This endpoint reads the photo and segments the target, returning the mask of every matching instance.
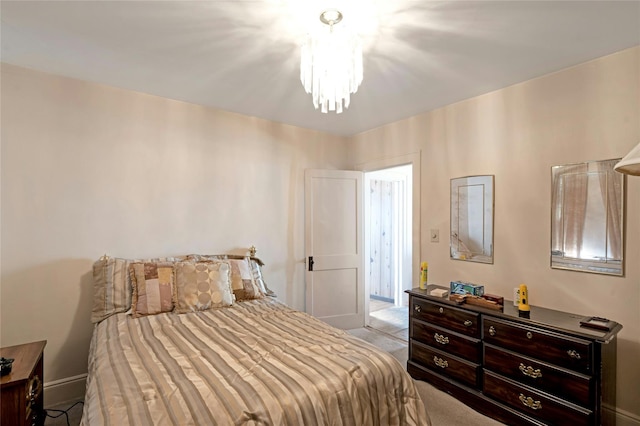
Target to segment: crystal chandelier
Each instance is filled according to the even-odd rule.
[[[321,13],[320,20],[323,24],[317,32],[308,34],[307,38],[301,49],[301,55],[300,78],[306,92],[312,94],[313,103],[316,110],[320,106],[322,112],[334,111],[341,114],[343,107],[348,108],[350,103],[350,94],[356,92],[363,79],[362,52],[362,47],[359,37],[344,25],[338,25],[344,17],[338,10],[330,9]]]

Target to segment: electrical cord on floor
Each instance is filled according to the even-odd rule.
[[[76,405],[81,404],[83,405],[85,403],[82,401],[78,401],[65,410],[50,409],[46,409],[44,410],[46,417],[49,417],[55,419],[62,416],[63,415],[65,415],[66,419],[67,426],[71,426],[70,424],[68,412],[76,406]],[[53,412],[60,413],[55,415],[50,414],[50,412]]]

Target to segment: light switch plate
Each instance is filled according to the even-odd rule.
[[[437,229],[431,229],[430,232],[430,241],[435,243],[439,242],[439,230]]]

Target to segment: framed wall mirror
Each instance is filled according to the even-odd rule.
[[[619,159],[553,166],[551,172],[552,187],[551,210],[551,267],[554,268],[622,276],[624,272],[624,238],[625,176],[612,169]]]
[[[486,175],[482,176],[471,176],[451,179],[451,209],[450,257],[453,259],[484,263],[493,263],[494,183],[494,175]]]

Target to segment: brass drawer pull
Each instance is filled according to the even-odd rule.
[[[28,386],[28,390],[26,394],[27,407],[35,405],[37,397],[39,396],[42,390],[42,382],[38,375],[34,375],[30,381]]]
[[[414,307],[414,311],[420,313],[421,311],[421,306],[417,304],[415,304]]]
[[[439,309],[439,313],[441,313],[441,315],[444,311],[444,310],[441,306]]]
[[[436,356],[433,357],[434,362],[438,367],[443,368],[443,369],[448,367],[449,366],[447,361],[440,358]]]
[[[568,350],[567,353],[571,358],[578,360],[582,359],[581,358],[580,354],[577,351],[573,350]]]
[[[469,327],[473,325],[473,322],[469,320],[464,321],[464,326]]]
[[[449,343],[449,338],[445,336],[435,333],[434,335],[434,339],[439,343],[443,345],[445,345]]]
[[[526,335],[526,336],[528,339],[532,339],[533,335],[531,332],[527,332]]]
[[[496,330],[494,326],[490,326],[489,329],[489,333],[491,336],[495,336],[497,334]]]
[[[519,400],[526,406],[534,410],[538,410],[543,408],[540,401],[535,401],[530,397],[526,397],[521,393],[519,396]]]
[[[526,366],[522,363],[520,363],[519,368],[520,371],[525,375],[533,378],[537,378],[542,377],[542,375],[540,369],[534,369],[534,368],[530,366]]]

